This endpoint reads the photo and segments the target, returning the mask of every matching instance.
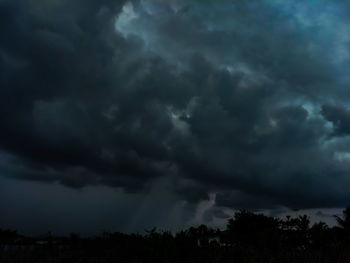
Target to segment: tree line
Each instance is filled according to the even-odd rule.
[[[168,231],[154,229],[146,230],[146,234],[126,234],[118,232],[106,232],[98,236],[81,238],[77,233],[66,237],[53,236],[49,233],[42,237],[27,237],[19,234],[15,231],[0,229],[0,262],[109,262],[253,262],[350,262],[350,206],[343,211],[343,217],[336,216],[338,226],[330,227],[322,221],[311,225],[310,218],[306,215],[295,217],[288,216],[283,219],[268,216],[243,210],[236,212],[233,217],[228,220],[225,230],[211,228],[205,225],[185,229],[174,234]]]

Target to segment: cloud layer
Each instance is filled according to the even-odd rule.
[[[48,1],[44,4],[36,1],[11,1],[1,0],[0,6],[0,172],[10,177],[47,182],[58,182],[66,186],[77,188],[92,185],[107,185],[132,193],[147,192],[159,178],[167,178],[171,183],[167,190],[175,193],[179,199],[194,203],[208,198],[208,193],[216,193],[216,204],[223,207],[259,209],[282,206],[302,208],[344,206],[350,203],[349,187],[350,141],[349,77],[350,59],[348,48],[350,41],[349,4],[345,1],[192,1],[141,0],[132,2],[112,1]]]

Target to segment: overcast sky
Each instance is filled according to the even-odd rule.
[[[219,0],[148,0],[128,1],[106,0],[52,0],[48,1],[26,0],[0,0],[0,227],[9,227],[33,234],[47,231],[93,233],[101,231],[142,231],[153,226],[175,229],[202,223],[221,227],[236,209],[247,209],[280,216],[297,209],[308,212],[314,219],[335,223],[331,216],[350,204],[350,15],[350,3],[346,0]]]

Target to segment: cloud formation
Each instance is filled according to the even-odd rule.
[[[75,188],[91,185],[107,185],[135,193],[147,191],[158,178],[171,178],[171,190],[181,199],[194,203],[207,198],[209,193],[216,193],[216,206],[239,208],[271,208],[281,206],[303,208],[344,206],[350,202],[349,188],[350,184],[349,169],[350,119],[347,70],[350,65],[349,45],[350,37],[348,12],[350,7],[346,1],[220,1],[178,1],[144,0],[128,2],[120,1],[48,1],[44,4],[36,1],[14,1],[2,0],[0,4],[0,165],[1,173],[20,179],[59,183]]]

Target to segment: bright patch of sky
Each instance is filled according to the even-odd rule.
[[[133,24],[139,17],[139,15],[135,12],[133,4],[131,2],[127,2],[122,8],[122,12],[118,15],[115,23],[115,27],[118,32],[122,33],[124,37],[127,37],[128,35],[133,33]]]

